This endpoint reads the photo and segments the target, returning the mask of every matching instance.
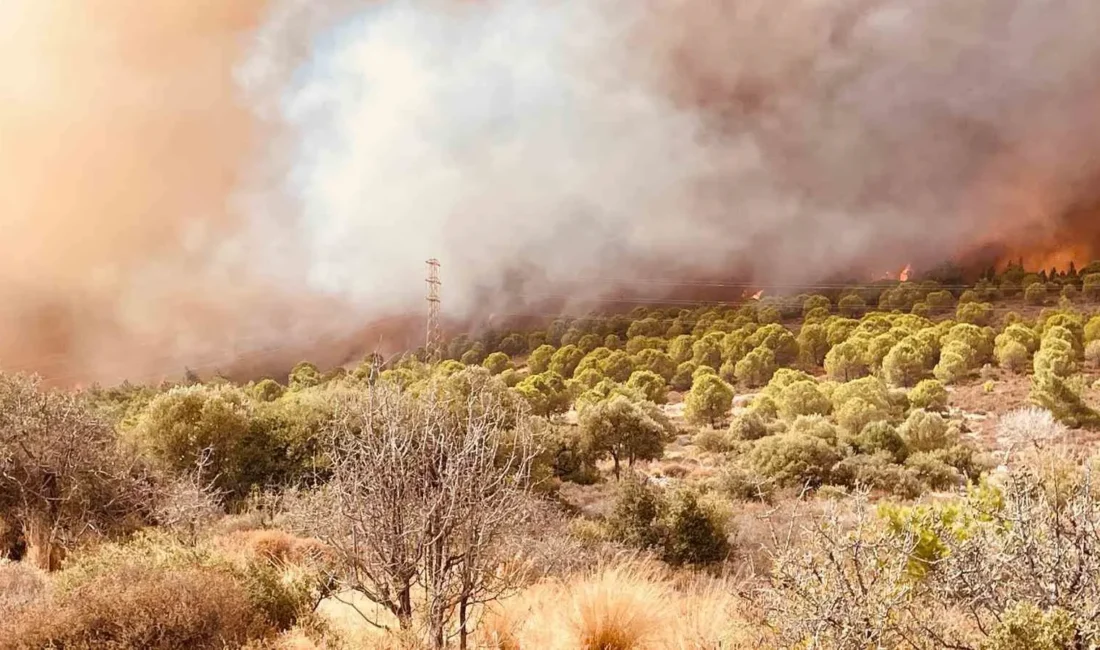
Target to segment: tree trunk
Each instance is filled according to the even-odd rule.
[[[613,472],[616,480],[619,480],[620,476],[620,467],[618,454],[612,453],[613,463]]]
[[[460,627],[459,632],[460,636],[459,647],[460,650],[467,650],[468,634],[467,626],[468,612],[468,599],[464,594],[460,600],[459,609],[459,621]]]
[[[32,515],[24,524],[24,537],[27,548],[25,560],[37,567],[48,572],[56,571],[60,568],[62,557],[61,549],[56,543],[53,536],[53,529],[48,519],[41,515]]]
[[[401,629],[406,631],[412,628],[412,615],[411,588],[408,584],[404,584],[401,588],[398,599],[398,610],[396,614]]]

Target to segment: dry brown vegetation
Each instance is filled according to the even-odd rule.
[[[453,340],[443,361],[370,358],[352,371],[326,373],[304,362],[282,384],[270,379],[241,386],[218,380],[160,387],[125,386],[74,393],[47,390],[32,378],[0,374],[0,539],[7,562],[0,566],[0,648],[443,648],[654,650],[677,648],[956,648],[972,650],[1084,647],[1099,640],[1093,590],[1100,518],[1091,472],[1100,417],[1094,409],[1096,369],[1088,353],[1100,339],[1100,322],[1087,301],[1012,313],[1000,293],[1025,282],[1017,268],[999,285],[988,280],[965,293],[914,282],[694,310],[657,308],[550,324],[547,329]],[[1081,282],[1069,275],[1047,278],[1048,285]],[[987,299],[1004,311],[967,306]]]

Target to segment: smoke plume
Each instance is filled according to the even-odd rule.
[[[1046,263],[1088,258],[1099,240],[1100,148],[1099,5],[1092,0],[533,0],[237,0],[218,4],[180,0],[11,0],[0,6],[0,222],[0,366],[35,369],[58,381],[140,379],[189,366],[220,370],[242,356],[257,368],[353,336],[370,348],[363,325],[423,309],[423,261],[434,256],[443,262],[445,312],[458,319],[534,308],[551,296],[584,302],[624,284],[648,286],[654,296],[682,277],[733,277],[788,284],[937,263],[986,251]],[[384,333],[402,346],[422,335],[406,320]]]

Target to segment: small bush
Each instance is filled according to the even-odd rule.
[[[658,525],[663,505],[661,495],[656,487],[649,484],[643,476],[632,474],[623,478],[620,484],[613,511],[608,521],[610,533],[614,538],[628,547],[645,550],[658,548],[663,541],[663,532]]]
[[[27,563],[0,562],[0,620],[12,615],[15,610],[32,603],[45,592],[47,585],[45,573]]]
[[[662,557],[665,561],[675,566],[703,566],[724,560],[730,554],[730,546],[721,520],[716,513],[709,511],[700,505],[697,495],[693,492],[685,490],[675,495],[671,500],[665,520],[666,537],[664,541]]]
[[[782,486],[795,486],[808,485],[812,487],[820,486],[829,480],[832,467],[841,459],[836,449],[826,441],[818,437],[801,434],[783,434],[763,438],[757,442],[749,455],[749,461],[754,471]]]
[[[860,432],[869,424],[873,422],[889,420],[891,416],[890,411],[886,408],[861,397],[857,397],[847,400],[836,413],[836,419],[839,425],[849,432],[855,433]]]
[[[963,477],[957,469],[947,464],[932,454],[925,452],[918,452],[910,455],[905,462],[906,467],[916,471],[921,481],[933,490],[942,490],[954,488],[963,483]]]
[[[936,380],[924,380],[908,393],[910,405],[915,408],[936,412],[947,412],[949,395],[942,383]]]
[[[1100,369],[1100,341],[1093,340],[1086,345],[1084,354],[1086,362],[1094,369]]]
[[[1015,341],[1008,341],[997,347],[995,354],[998,365],[1003,369],[1016,373],[1022,373],[1028,368],[1030,360],[1030,354],[1024,345]]]
[[[494,352],[488,355],[482,364],[491,374],[498,375],[514,367],[508,355],[502,352]]]
[[[128,648],[159,649],[240,647],[249,641],[273,636],[274,628],[250,603],[247,590],[227,573],[207,568],[152,569],[140,567],[127,567],[57,597],[54,601],[33,605],[0,623],[0,649],[61,647],[74,650],[91,650],[95,648]]]
[[[692,439],[693,444],[701,450],[705,452],[714,453],[726,453],[736,448],[738,440],[725,431],[709,428],[703,428]]]
[[[903,498],[917,498],[927,489],[916,470],[895,464],[893,457],[887,451],[873,454],[859,454],[845,458],[833,467],[833,481],[854,487],[882,490]]]
[[[940,414],[918,409],[912,412],[900,428],[899,431],[908,448],[914,452],[926,452],[944,448],[950,445],[952,441],[949,436],[949,427],[947,422]]]
[[[824,440],[831,445],[835,445],[838,438],[838,434],[837,427],[826,418],[820,415],[803,415],[796,418],[788,427],[787,432],[791,434],[796,434],[816,437]]]
[[[870,422],[857,435],[846,437],[846,441],[856,449],[859,453],[872,455],[884,452],[894,461],[899,462],[903,461],[908,455],[908,449],[905,441],[894,426],[884,421]]]
[[[1057,607],[1045,611],[1030,602],[1023,601],[1010,607],[1001,614],[999,623],[983,646],[988,650],[1062,650],[1078,646],[1080,622],[1076,621],[1070,612]]]
[[[1046,286],[1041,283],[1034,283],[1027,287],[1024,293],[1025,302],[1030,305],[1043,305],[1047,303],[1048,297],[1048,292]]]
[[[735,415],[732,419],[729,428],[729,432],[735,439],[745,441],[753,441],[765,437],[768,433],[767,427],[763,417],[756,411],[749,411]]]

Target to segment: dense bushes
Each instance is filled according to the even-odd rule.
[[[622,482],[609,523],[610,531],[614,539],[634,548],[656,552],[664,560],[674,565],[703,566],[721,561],[731,552],[722,517],[717,512],[702,505],[697,494],[689,490],[680,490],[668,495],[657,486],[649,485],[643,477],[629,476]]]
[[[799,433],[791,433],[765,437],[755,444],[749,455],[749,463],[756,473],[782,486],[797,486],[808,485],[813,488],[829,481],[832,467],[841,459],[838,451],[824,439],[816,436]]]
[[[278,566],[259,560],[232,561],[205,548],[187,548],[160,536],[143,537],[123,546],[109,545],[80,560],[56,576],[53,598],[35,601],[0,619],[0,649],[61,647],[78,649],[109,648],[147,648],[158,649],[239,647],[250,641],[272,638],[276,632],[290,628],[312,608],[313,590],[321,585],[308,570],[287,578]]]

